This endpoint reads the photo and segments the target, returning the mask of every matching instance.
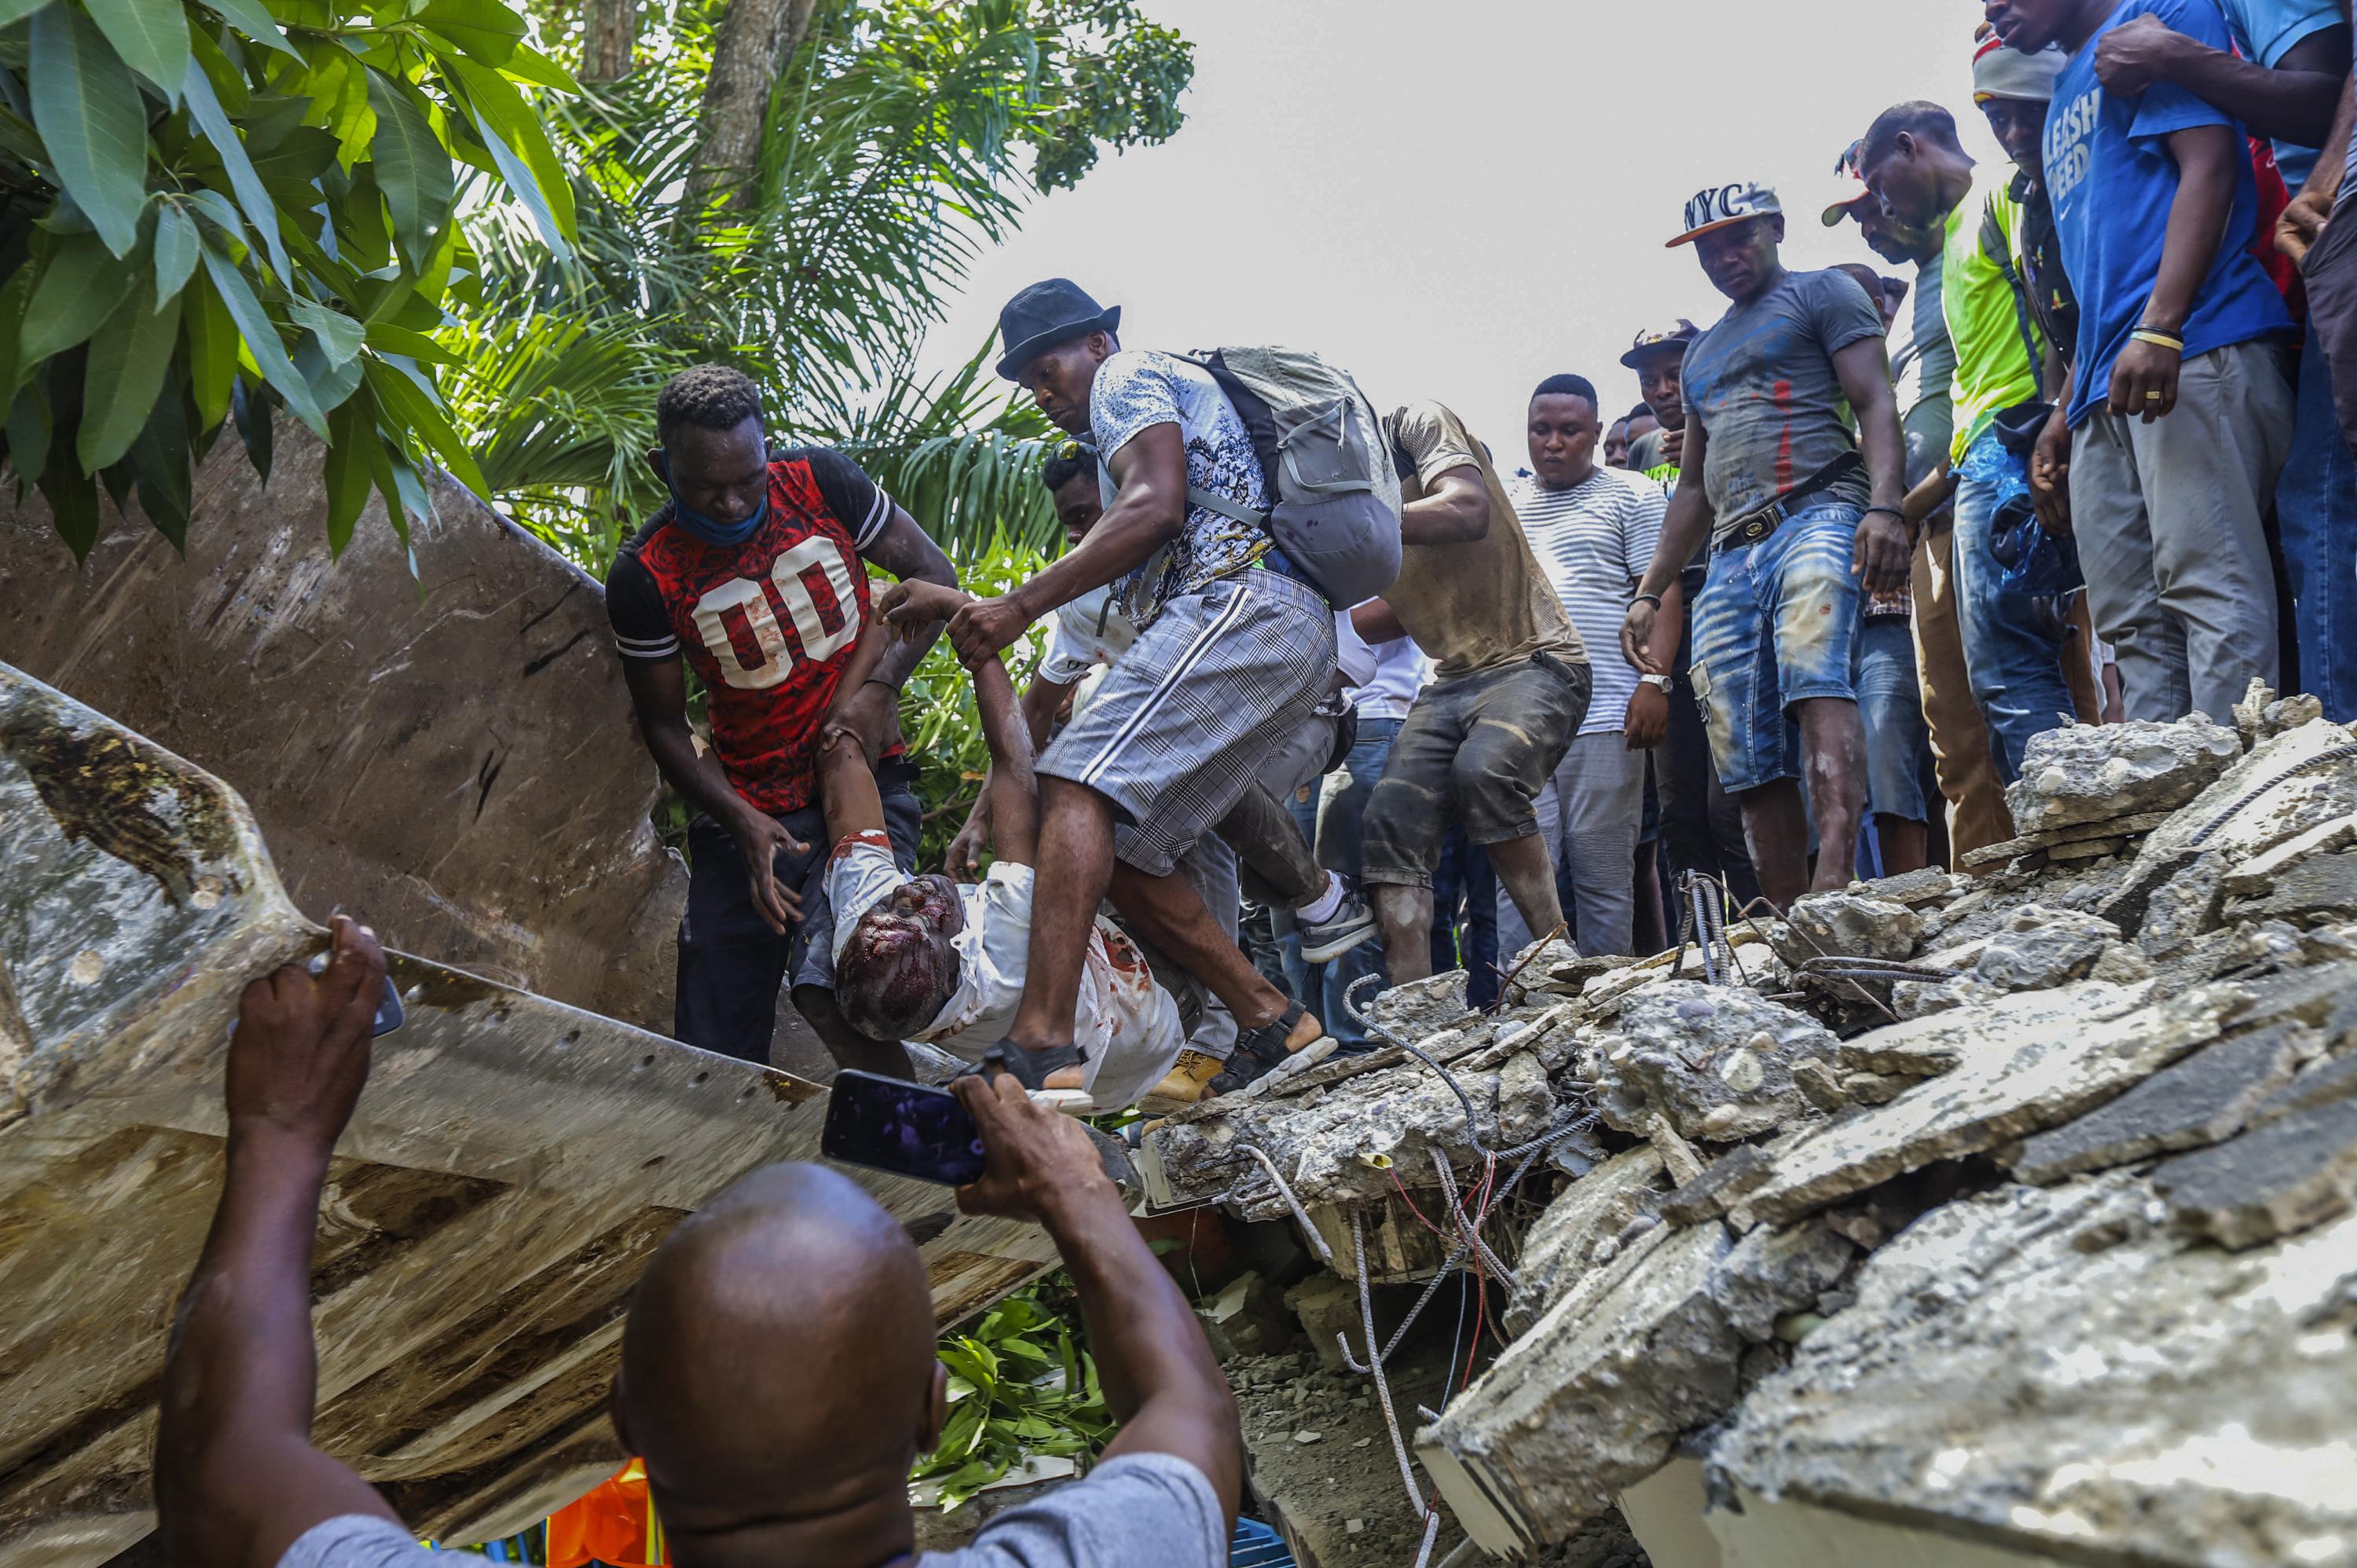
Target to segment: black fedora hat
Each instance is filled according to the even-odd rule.
[[[1119,306],[1104,310],[1081,287],[1066,278],[1053,278],[1024,287],[1001,308],[998,331],[1007,349],[995,369],[1001,377],[1013,381],[1025,364],[1045,349],[1095,331],[1116,332],[1121,313]]]

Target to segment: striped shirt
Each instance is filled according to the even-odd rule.
[[[1620,654],[1620,627],[1653,555],[1668,501],[1662,485],[1637,473],[1598,467],[1587,481],[1566,489],[1550,489],[1527,478],[1515,479],[1512,499],[1536,559],[1591,654],[1592,694],[1579,734],[1617,733],[1624,728],[1627,705],[1638,684],[1638,671]]]

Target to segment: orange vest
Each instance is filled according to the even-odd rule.
[[[549,1518],[547,1531],[547,1568],[583,1568],[593,1560],[619,1568],[662,1568],[667,1560],[663,1533],[652,1506],[643,1465],[634,1457],[610,1478]]]

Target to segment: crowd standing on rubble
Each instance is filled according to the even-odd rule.
[[[996,1041],[966,1026],[922,1032],[1056,1088],[1085,1079],[1092,934],[1105,906],[1189,1027],[1143,1103],[1159,1112],[1243,1087],[1309,1049],[1363,1047],[1348,985],[1464,967],[1476,1001],[1530,941],[1557,931],[1589,956],[1666,942],[1699,875],[1740,906],[1964,858],[2013,834],[2004,796],[2034,735],[2073,721],[2226,713],[2254,678],[2356,714],[2357,488],[2330,369],[2343,246],[2328,220],[2348,163],[2349,21],[2340,0],[1992,0],[1969,55],[1976,105],[2012,163],[1978,164],[1942,105],[1891,105],[1840,154],[1820,216],[1909,275],[1783,266],[1784,202],[1766,185],[1738,181],[1695,194],[1670,235],[1727,303],[1717,321],[1639,330],[1626,356],[1645,401],[1610,425],[1593,381],[1570,369],[1533,390],[1521,468],[1429,399],[1379,406],[1334,371],[1345,421],[1368,424],[1397,554],[1362,596],[1286,530],[1293,496],[1254,374],[1295,374],[1280,350],[1190,356],[1123,345],[1120,313],[1063,278],[1032,285],[1004,307],[1000,370],[1072,437],[1042,470],[1072,547],[1036,578],[980,601],[958,594],[919,525],[836,453],[771,453],[762,488],[759,398],[741,376],[703,366],[663,390],[654,464],[674,496],[618,560],[608,601],[650,749],[700,816],[680,950],[679,1037],[759,1059],[779,976],[841,1064],[910,1072],[902,1046],[845,1022],[906,1015],[874,989],[949,995],[985,956],[974,935],[941,935],[886,876],[838,908],[823,871],[835,843],[814,782],[824,714],[856,735],[876,771],[894,865],[912,879],[916,821],[891,699],[943,629],[972,670],[1047,618],[1053,644],[1021,703],[1039,812],[1019,1004]],[[680,660],[712,692],[712,751],[686,734]],[[984,789],[950,867],[972,878],[994,828]],[[883,616],[903,635],[870,664],[854,660],[860,629]],[[832,970],[854,931],[866,962],[847,1007]],[[871,605],[866,563],[903,580]]]
[[[1946,107],[1902,102],[1870,117],[1817,216],[1910,274],[1785,269],[1779,192],[1741,178],[1695,194],[1667,235],[1727,301],[1717,320],[1641,329],[1625,357],[1644,402],[1616,420],[1576,366],[1533,389],[1523,471],[1416,388],[1381,406],[1315,357],[1235,348],[1200,358],[1123,344],[1120,309],[1053,278],[1006,304],[998,370],[1071,437],[1041,471],[1072,547],[1030,580],[974,598],[920,524],[839,453],[767,448],[758,393],[737,371],[699,366],[662,390],[651,463],[673,498],[616,561],[607,601],[642,736],[667,780],[697,808],[675,1029],[691,1045],[765,1060],[781,984],[841,1065],[909,1077],[913,1041],[996,1073],[961,1081],[995,1162],[972,1207],[1042,1216],[1077,1273],[1135,1458],[1004,1527],[1060,1543],[1028,1561],[1128,1561],[1109,1520],[1157,1520],[1157,1560],[1217,1562],[1237,1493],[1233,1410],[1177,1297],[1073,1142],[1019,1090],[1077,1089],[1098,1109],[1173,1112],[1366,1044],[1351,991],[1462,967],[1477,1004],[1533,941],[1560,935],[1587,959],[1673,941],[1698,885],[1715,910],[1975,860],[2017,832],[2007,798],[2039,736],[2079,720],[2227,718],[2255,682],[2357,719],[2357,224],[2334,213],[2356,171],[2348,0],[1991,0],[1970,52],[1975,98],[2011,166],[1976,163]],[[251,991],[231,1069],[231,1186],[167,1379],[163,1515],[210,1560],[352,1567],[407,1552],[372,1491],[307,1448],[297,1341],[203,1282],[267,1272],[299,1322],[307,1213],[366,1063],[358,988],[374,943],[345,928],[323,983],[287,972]],[[744,1544],[891,1545],[906,1517],[899,1479],[941,1407],[916,1386],[930,1324],[906,1238],[850,1188],[755,1176],[665,1243],[625,1337],[625,1377],[711,1392],[764,1362],[757,1339],[834,1353],[810,1318],[736,1312],[787,1230],[853,1256],[877,1321],[906,1319],[902,1361],[853,1367],[839,1421],[770,1431],[776,1411],[698,1432],[620,1392],[683,1563],[747,1561]],[[920,815],[896,719],[899,688],[942,636],[976,682],[993,769],[950,858],[968,886],[913,864]],[[285,1471],[256,1518],[215,1509],[209,1477]],[[1018,696],[1002,655],[1046,619],[1049,656]],[[1369,494],[1397,536],[1371,546],[1334,496]],[[307,1030],[341,1054],[309,1080],[280,1041]],[[871,1390],[908,1427],[833,1453],[877,1409]],[[689,728],[683,663],[709,694],[709,748]],[[1285,396],[1314,383],[1331,395],[1307,422]],[[1289,443],[1314,427],[1332,472]]]

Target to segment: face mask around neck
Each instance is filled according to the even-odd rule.
[[[690,508],[666,479],[666,485],[672,496],[675,520],[691,534],[708,544],[724,547],[740,544],[749,538],[766,517],[768,498],[766,488],[755,511],[740,522],[730,524],[722,522]]]

